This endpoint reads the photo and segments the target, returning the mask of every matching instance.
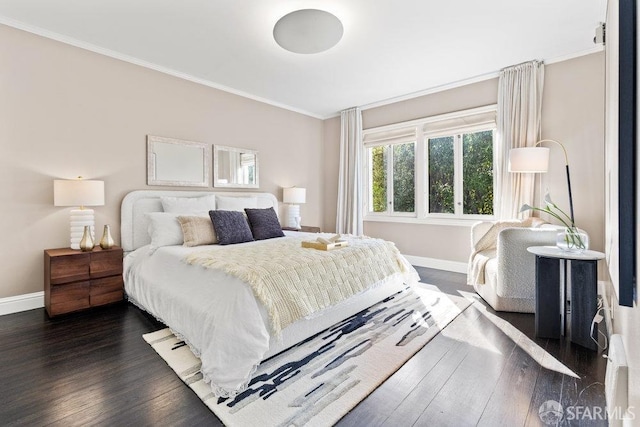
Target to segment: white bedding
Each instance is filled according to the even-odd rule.
[[[403,257],[407,272],[403,281],[383,280],[362,293],[312,316],[294,323],[283,330],[281,341],[271,337],[269,331],[269,319],[264,308],[256,300],[248,284],[221,271],[187,264],[183,260],[188,254],[206,249],[225,251],[225,246],[215,245],[194,247],[172,246],[161,247],[154,251],[147,245],[135,250],[125,257],[124,266],[125,289],[130,300],[159,319],[185,340],[192,350],[202,361],[202,372],[206,382],[210,382],[213,392],[219,396],[229,396],[241,391],[246,385],[256,367],[261,361],[326,328],[338,321],[369,306],[402,288],[404,283],[417,282],[417,273]],[[242,243],[242,245],[262,245],[265,241]],[[299,237],[302,233],[285,232]],[[309,239],[314,239],[319,235],[311,234]]]

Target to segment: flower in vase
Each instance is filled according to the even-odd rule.
[[[570,249],[583,250],[587,249],[588,241],[587,242],[588,237],[578,229],[570,216],[568,215],[551,200],[549,193],[545,193],[544,199],[545,207],[541,208],[535,207],[525,204],[521,207],[520,212],[525,212],[529,210],[533,210],[546,213],[560,221],[566,228],[563,238],[562,246]]]

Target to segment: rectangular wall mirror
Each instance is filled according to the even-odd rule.
[[[213,183],[214,187],[249,188],[259,188],[258,151],[246,149],[216,145],[214,147],[214,178]]]
[[[147,185],[209,187],[211,148],[210,144],[147,135]]]

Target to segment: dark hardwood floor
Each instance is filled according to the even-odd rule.
[[[0,425],[104,425],[167,426],[220,425],[219,421],[198,398],[142,339],[142,334],[162,328],[161,324],[132,305],[124,303],[51,319],[40,309],[0,317],[0,339],[3,344],[0,354]],[[497,313],[480,302],[467,309],[392,376],[339,422],[339,426],[456,426],[475,425],[498,426],[544,426],[537,412],[544,401],[553,400],[560,402],[564,407],[599,408],[604,412],[604,378],[605,362],[600,351],[593,352],[565,341],[535,338],[533,314]],[[435,285],[447,294],[472,291],[465,283],[465,275],[418,267],[423,282]],[[559,425],[607,425],[603,420],[573,419],[568,416]],[[562,373],[546,362],[553,361],[553,357],[578,377]]]

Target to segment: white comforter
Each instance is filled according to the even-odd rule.
[[[242,281],[221,271],[186,264],[183,259],[190,253],[207,249],[225,251],[222,245],[189,248],[181,246],[162,247],[154,251],[147,245],[125,256],[124,267],[125,289],[130,300],[156,317],[171,328],[173,332],[185,340],[195,354],[201,358],[203,378],[211,384],[213,392],[219,396],[230,396],[244,389],[256,367],[266,356],[270,356],[304,338],[309,327],[303,320],[283,330],[283,342],[276,342],[269,334],[269,320],[265,310],[256,300],[249,286]],[[417,272],[403,259],[408,268],[403,280],[387,281],[376,284],[362,294],[314,315],[314,319],[305,322],[327,327],[337,321],[371,305],[401,288],[403,283],[413,283],[417,281]],[[263,241],[247,243],[242,245],[262,245]]]

